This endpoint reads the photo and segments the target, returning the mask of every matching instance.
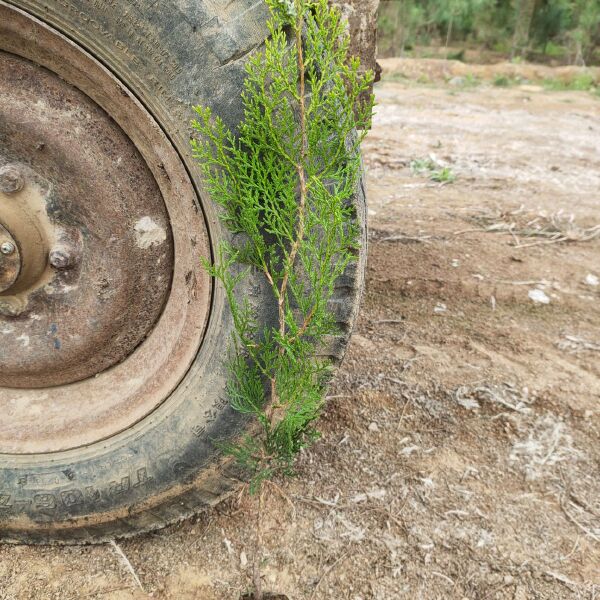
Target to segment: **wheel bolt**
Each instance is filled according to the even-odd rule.
[[[49,262],[52,267],[59,270],[66,270],[76,265],[76,253],[66,248],[53,248],[49,254]]]
[[[0,168],[0,192],[8,194],[16,193],[22,189],[24,185],[24,180],[22,175],[18,168],[8,165]]]
[[[13,254],[15,250],[15,246],[13,243],[9,242],[5,242],[0,245],[0,253],[7,256]]]
[[[16,317],[20,315],[24,312],[27,307],[23,302],[14,298],[4,298],[0,297],[0,315],[7,317]]]

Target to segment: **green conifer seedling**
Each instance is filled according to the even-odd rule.
[[[197,118],[191,123],[199,135],[191,144],[208,192],[220,207],[224,224],[244,242],[221,244],[214,264],[204,265],[225,289],[235,327],[231,353],[228,393],[233,409],[257,418],[261,430],[224,449],[251,473],[251,490],[276,474],[290,472],[294,455],[318,436],[314,425],[323,407],[330,364],[317,356],[323,339],[337,331],[329,305],[336,281],[355,258],[359,241],[352,199],[356,193],[361,171],[360,144],[370,125],[373,103],[370,91],[374,75],[361,73],[358,59],[349,57],[349,35],[338,9],[329,7],[326,0],[266,0],[270,10],[269,32],[265,47],[248,59],[243,95],[244,117],[236,136],[209,108],[196,107]],[[248,273],[240,264],[263,273],[278,311],[277,326],[259,329],[251,306],[236,298],[235,288]]]

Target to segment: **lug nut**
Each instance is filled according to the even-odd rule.
[[[0,192],[8,194],[16,193],[22,189],[24,185],[24,180],[22,175],[18,168],[8,165],[0,168]]]
[[[13,243],[9,242],[5,242],[0,245],[0,253],[7,256],[13,254],[15,250],[15,246]]]
[[[49,262],[52,267],[59,270],[64,270],[74,267],[77,261],[77,257],[75,252],[66,248],[55,248],[49,252]]]
[[[16,298],[4,298],[0,297],[0,316],[11,317],[17,317],[23,313],[27,307],[27,304],[20,300]]]

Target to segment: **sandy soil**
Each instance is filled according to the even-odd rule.
[[[600,599],[600,100],[586,92],[544,92],[536,88],[437,88],[385,82],[379,88],[376,123],[365,147],[370,191],[371,240],[367,290],[360,322],[322,422],[323,439],[299,459],[298,478],[267,487],[263,570],[266,589],[287,594],[291,600],[326,599]],[[113,546],[58,548],[0,547],[0,599],[156,599],[235,600],[249,588],[254,534],[253,501],[245,498],[172,528],[118,544],[141,582],[139,586]],[[436,183],[429,178],[445,166],[452,183]]]

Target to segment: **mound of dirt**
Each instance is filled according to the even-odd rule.
[[[503,62],[494,64],[470,64],[455,60],[433,59],[386,58],[378,60],[383,70],[383,77],[390,76],[402,77],[412,80],[426,80],[430,82],[448,81],[456,77],[470,77],[485,81],[493,81],[500,77],[505,77],[509,79],[533,82],[539,82],[547,80],[556,80],[568,86],[580,76],[590,76],[596,84],[600,83],[600,67],[586,67],[568,66],[554,67],[536,64]]]

